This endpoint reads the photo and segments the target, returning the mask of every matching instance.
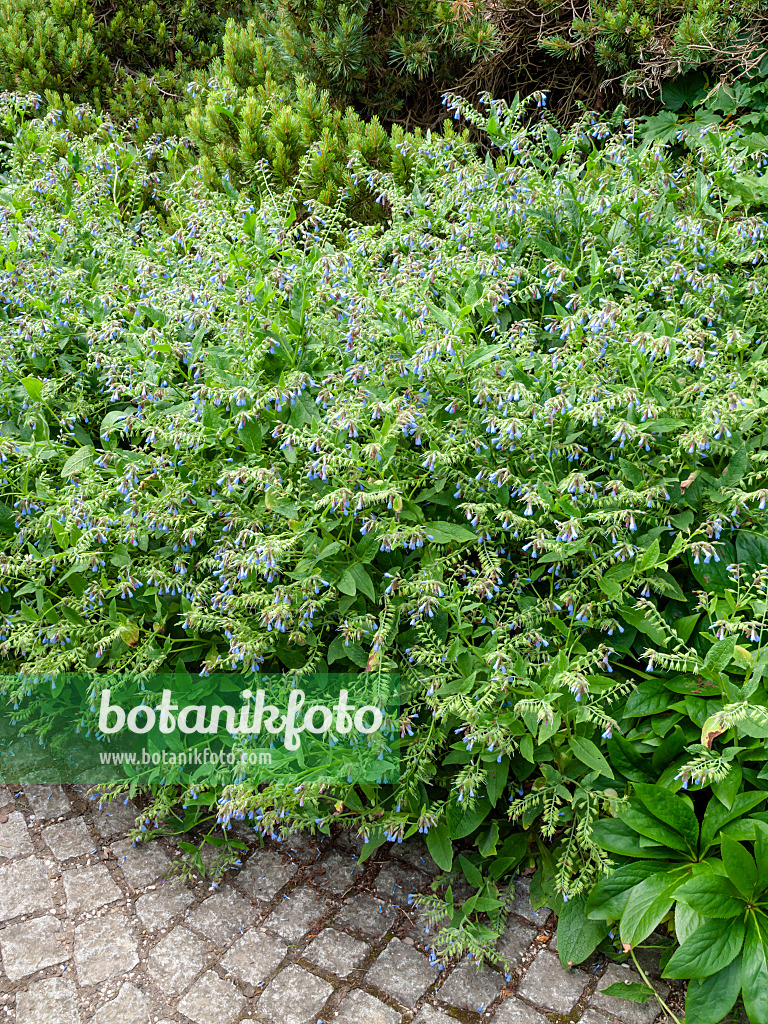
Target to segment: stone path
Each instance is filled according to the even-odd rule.
[[[356,862],[357,845],[347,837],[317,842],[304,837],[255,849],[215,889],[206,880],[163,880],[181,853],[164,840],[135,848],[127,837],[137,810],[119,803],[100,810],[77,789],[26,787],[17,793],[0,788],[0,1019],[26,1024],[328,1024],[478,1024],[546,1024],[550,1022],[649,1024],[659,1018],[655,1006],[621,1002],[599,991],[616,980],[639,980],[632,970],[589,962],[568,972],[560,966],[547,913],[533,911],[522,882],[502,944],[518,966],[508,978],[489,967],[479,972],[468,961],[443,971],[429,961],[423,915],[409,904],[408,894],[426,890],[437,869],[424,849],[414,843],[385,848],[360,867]]]

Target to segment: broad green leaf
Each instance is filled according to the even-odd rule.
[[[675,866],[673,862],[642,861],[622,866],[609,875],[602,877],[592,889],[588,898],[586,910],[588,917],[597,920],[618,920],[623,912],[631,892],[637,885],[652,875],[671,870]]]
[[[600,750],[591,740],[577,735],[573,735],[568,738],[569,747],[576,758],[584,764],[606,777],[613,779],[614,775],[610,766]]]
[[[38,401],[42,394],[44,382],[36,378],[28,376],[21,379],[21,382],[30,398],[34,401]]]
[[[437,865],[444,871],[450,871],[453,863],[453,848],[448,825],[444,822],[440,822],[426,833],[426,844],[430,854]]]
[[[683,642],[687,643],[697,623],[701,617],[701,613],[696,613],[691,615],[681,617],[672,623],[673,627]]]
[[[479,853],[485,858],[495,855],[499,838],[499,827],[497,822],[493,821],[490,826],[486,828],[481,832],[476,841],[476,845]]]
[[[87,467],[91,465],[95,450],[89,446],[82,446],[66,460],[61,470],[61,477],[64,478],[75,476],[83,472]]]
[[[616,819],[607,818],[597,821],[593,827],[592,837],[595,843],[607,851],[635,858],[661,860],[669,860],[669,849],[661,845],[648,846],[641,846],[641,837],[624,823]]]
[[[736,644],[736,637],[732,636],[716,642],[710,649],[705,659],[704,666],[715,673],[720,673],[727,667],[731,660],[733,655],[733,651]]]
[[[666,643],[666,636],[663,630],[653,621],[647,618],[644,612],[637,609],[623,607],[618,609],[619,615],[628,623],[644,634],[650,637],[653,642],[661,645]]]
[[[685,903],[698,912],[711,918],[733,918],[744,912],[746,903],[739,896],[739,891],[726,876],[714,875],[700,875],[689,880],[677,890],[676,899]]]
[[[586,914],[587,895],[579,895],[566,902],[561,899],[553,908],[557,915],[557,951],[562,964],[566,969],[573,964],[580,964],[590,956],[607,935],[609,930],[608,924],[588,918]]]
[[[653,815],[672,828],[684,838],[693,852],[697,850],[699,835],[699,823],[694,811],[692,801],[687,797],[673,794],[669,791],[657,785],[649,785],[642,783],[636,783],[633,788],[636,795]]]
[[[476,533],[462,526],[448,522],[439,522],[433,522],[425,523],[423,528],[428,538],[439,544],[445,544],[453,542],[470,542],[477,541],[477,537]]]
[[[748,531],[739,530],[736,537],[736,559],[742,567],[753,573],[763,565],[768,565],[768,537]]]
[[[611,600],[617,600],[621,597],[623,592],[620,584],[609,578],[603,576],[598,579],[598,585],[601,591]]]
[[[343,593],[351,596],[355,596],[357,591],[357,586],[354,574],[347,568],[342,574],[337,584],[338,589]]]
[[[643,681],[629,694],[623,713],[628,717],[639,717],[666,712],[674,699],[662,679],[651,678]]]
[[[743,999],[748,1018],[754,1024],[761,1024],[768,1019],[768,917],[762,912],[751,912],[749,917],[742,961],[742,977]]]
[[[661,872],[651,876],[632,889],[621,917],[620,926],[621,940],[625,948],[633,948],[646,939],[672,907],[674,893],[681,884],[683,879],[665,872]]]
[[[486,797],[476,802],[474,808],[464,807],[462,803],[456,800],[449,803],[447,810],[447,821],[452,840],[465,838],[473,833],[485,819],[491,811],[491,804]]]
[[[721,970],[734,960],[741,950],[745,933],[744,919],[738,918],[725,922],[719,919],[708,921],[694,932],[674,953],[667,964],[663,974],[665,978],[676,979],[705,978]]]
[[[369,597],[371,601],[376,601],[376,596],[372,580],[367,570],[362,565],[356,564],[350,567],[348,571],[353,578],[357,588],[357,590]]]
[[[728,877],[739,892],[746,897],[751,897],[756,889],[758,880],[757,867],[754,859],[747,849],[738,842],[726,836],[721,840],[721,854],[725,869]]]
[[[705,811],[701,829],[701,853],[705,852],[712,844],[719,831],[729,822],[745,816],[749,812],[768,798],[768,793],[754,792],[741,793],[736,796],[730,809],[726,808],[718,799],[714,798],[710,800]]]
[[[694,979],[689,982],[686,993],[685,1012],[685,1024],[719,1024],[732,1008],[738,997],[742,984],[742,956],[737,956],[729,965],[707,978],[700,980]]]
[[[500,762],[494,762],[486,767],[486,792],[491,803],[494,807],[504,792],[509,772],[510,763],[509,758],[505,755]]]
[[[601,990],[600,994],[644,1004],[651,998],[655,996],[654,989],[638,982],[632,982],[631,981],[614,983]]]
[[[689,848],[682,836],[645,811],[641,806],[631,805],[619,808],[618,817],[640,835],[666,846],[680,853],[687,853]]]
[[[479,868],[470,861],[463,855],[459,855],[459,865],[465,878],[474,889],[478,890],[483,887],[483,875]]]

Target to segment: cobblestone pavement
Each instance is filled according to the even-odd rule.
[[[546,1024],[550,1022],[649,1024],[658,1017],[655,1006],[619,1001],[600,993],[615,980],[639,980],[634,971],[613,964],[595,971],[591,962],[567,972],[559,964],[547,912],[533,912],[522,882],[503,941],[506,953],[519,965],[509,979],[489,967],[479,972],[467,962],[440,971],[425,954],[425,927],[407,895],[426,890],[437,869],[418,843],[385,848],[358,867],[355,842],[347,838],[317,842],[302,836],[253,851],[238,870],[228,872],[217,889],[202,879],[185,884],[166,875],[181,853],[163,839],[135,848],[125,836],[134,823],[136,808],[121,803],[100,809],[75,788],[26,787],[17,793],[0,787],[0,1018],[24,1024],[320,1024],[481,1024]]]

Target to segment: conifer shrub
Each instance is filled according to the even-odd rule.
[[[432,910],[453,915],[442,948],[494,957],[516,870],[536,863],[532,898],[559,911],[559,955],[577,962],[617,937],[634,947],[661,923],[696,936],[700,893],[682,885],[696,870],[721,879],[753,856],[764,865],[768,699],[764,626],[768,595],[764,422],[767,403],[765,233],[762,200],[740,189],[761,158],[733,134],[715,133],[678,165],[665,145],[636,146],[633,125],[584,118],[568,131],[519,103],[489,102],[486,115],[455,99],[450,108],[487,134],[496,155],[481,159],[464,135],[447,132],[406,147],[413,171],[405,185],[352,152],[350,171],[387,202],[387,221],[352,228],[342,249],[330,241],[345,225],[339,212],[310,200],[300,221],[289,196],[268,195],[257,209],[247,191],[210,189],[200,171],[176,181],[153,180],[145,155],[118,133],[72,138],[49,118],[29,125],[1,195],[0,655],[7,671],[4,695],[19,717],[44,732],[56,674],[83,672],[95,707],[107,672],[148,680],[162,669],[190,681],[211,671],[400,673],[404,686],[400,731],[407,741],[397,784],[302,788],[203,771],[192,790],[164,785],[166,768],[150,768],[130,783],[151,790],[148,820],[172,816],[177,802],[214,811],[225,832],[234,819],[253,822],[255,835],[354,826],[366,839],[364,852],[420,832],[441,869],[459,867],[478,892],[460,908],[449,893]],[[733,918],[726,950],[707,966],[687,951],[674,960],[672,977],[694,977],[697,1005],[708,1004],[704,980],[759,952],[752,938],[765,913],[738,901],[723,881]],[[148,184],[165,212],[163,227],[138,202]],[[758,1006],[760,972],[745,972],[745,997]]]

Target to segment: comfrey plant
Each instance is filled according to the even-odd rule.
[[[486,115],[453,98],[450,108],[487,132],[495,154],[480,160],[464,137],[430,136],[412,153],[414,184],[407,192],[353,153],[350,170],[375,190],[388,216],[385,225],[349,229],[344,247],[331,246],[345,222],[320,205],[298,222],[288,203],[266,201],[256,213],[239,193],[213,194],[193,172],[176,184],[148,181],[166,212],[163,226],[129,208],[152,172],[118,135],[70,141],[54,125],[37,123],[2,195],[2,427],[0,655],[20,675],[5,697],[44,730],[52,674],[88,673],[94,726],[100,691],[120,671],[143,679],[171,669],[183,679],[218,671],[399,673],[404,684],[400,732],[406,741],[399,780],[327,789],[217,779],[190,792],[158,787],[148,817],[159,821],[177,801],[214,808],[222,826],[246,817],[263,833],[353,825],[366,839],[365,852],[420,831],[441,868],[452,868],[454,840],[474,845],[458,864],[470,880],[490,876],[500,885],[536,857],[535,897],[579,909],[612,857],[593,834],[598,820],[622,814],[635,780],[676,790],[685,781],[727,786],[726,777],[691,768],[705,719],[735,730],[760,721],[768,702],[760,671],[745,692],[730,677],[731,665],[761,664],[762,597],[749,615],[710,585],[743,545],[762,545],[766,483],[762,422],[766,406],[764,220],[733,209],[712,176],[737,172],[691,158],[675,167],[663,146],[635,148],[632,127],[584,119],[565,135],[543,111],[531,128],[526,105],[486,101]],[[475,907],[500,928],[508,900],[486,894]],[[765,786],[751,767],[738,785]],[[133,785],[161,782],[149,772]]]

